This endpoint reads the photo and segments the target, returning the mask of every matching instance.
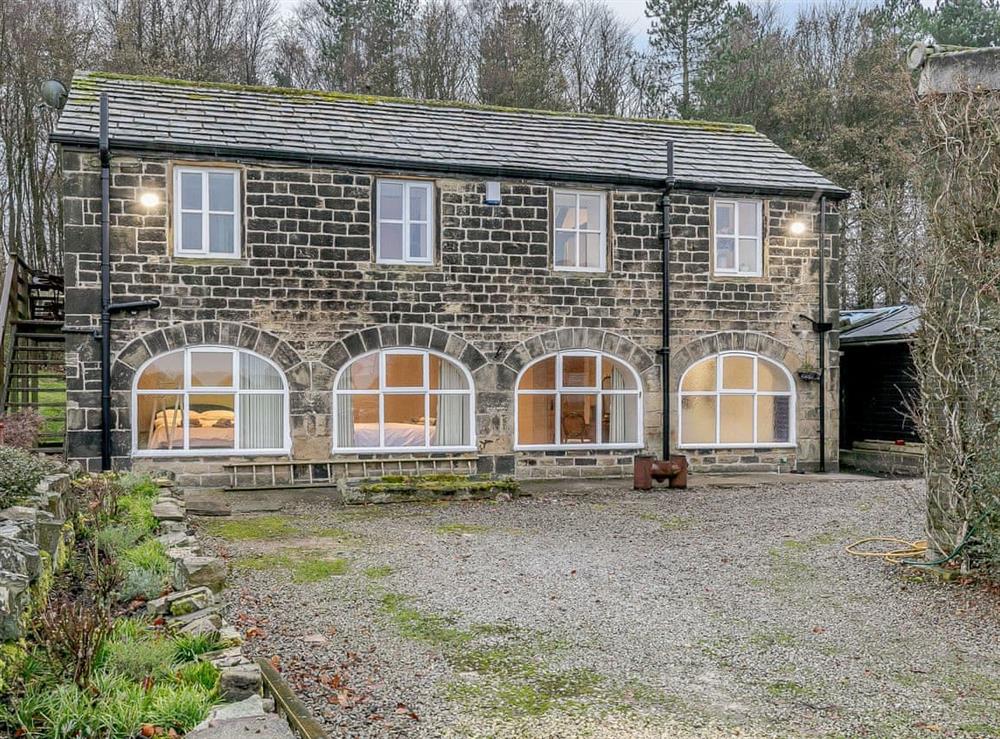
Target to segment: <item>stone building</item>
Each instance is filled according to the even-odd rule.
[[[115,301],[158,300],[155,309],[115,315],[112,327],[112,452],[116,466],[174,466],[189,482],[224,483],[238,464],[253,472],[285,459],[331,461],[339,474],[453,466],[524,478],[629,475],[635,453],[662,450],[663,214],[669,217],[671,447],[688,455],[694,469],[816,469],[820,463],[820,386],[825,387],[826,469],[837,468],[836,335],[824,333],[824,322],[836,324],[839,188],[745,125],[612,118],[78,73],[52,140],[60,144],[64,186],[68,407],[67,456],[91,467],[100,464],[100,345],[86,329],[98,329],[100,309],[100,165],[98,150],[98,93],[109,97],[111,289]],[[819,382],[820,339],[826,336],[828,363]],[[826,309],[820,313],[821,273]]]

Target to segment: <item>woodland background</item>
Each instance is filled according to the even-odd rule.
[[[722,0],[646,0],[651,31],[636,33],[600,0],[300,0],[290,13],[280,11],[277,0],[0,0],[0,242],[6,254],[19,253],[35,266],[60,273],[62,252],[57,167],[47,136],[56,115],[39,102],[39,83],[53,77],[68,83],[75,68],[202,80],[286,86],[625,116],[695,118],[750,123],[793,154],[854,193],[847,205],[842,284],[843,307],[866,307],[908,300],[908,274],[926,233],[926,216],[913,175],[922,149],[910,73],[903,64],[904,50],[915,40],[931,39],[940,44],[974,46],[1000,45],[1000,0],[943,0],[928,8],[917,0],[839,1],[802,7],[792,19],[776,4]]]

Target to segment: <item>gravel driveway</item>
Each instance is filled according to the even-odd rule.
[[[280,512],[246,514],[200,523],[209,543],[230,559],[229,618],[249,634],[249,650],[273,659],[334,736],[631,737],[841,737],[1000,736],[1000,619],[997,598],[977,588],[947,584],[842,552],[851,540],[873,533],[920,537],[922,482],[855,480],[634,493],[620,485],[571,491],[554,489],[514,501],[342,508],[320,500],[284,504]]]

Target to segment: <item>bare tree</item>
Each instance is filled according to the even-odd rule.
[[[566,84],[563,72],[566,56],[569,12],[567,6],[557,0],[499,0],[495,3],[479,2],[473,4],[473,18],[479,31],[478,42],[477,97],[480,102],[495,105],[557,110],[567,108]]]
[[[471,93],[471,35],[468,17],[463,7],[453,0],[430,0],[421,7],[414,20],[407,57],[407,68],[409,76],[409,86],[408,93],[418,98],[448,100],[468,99]]]
[[[920,429],[926,448],[925,464],[928,481],[928,537],[932,550],[951,554],[975,525],[991,515],[994,526],[1000,519],[1000,351],[1000,121],[996,114],[997,93],[963,92],[925,96],[920,105],[926,148],[919,159],[928,215],[928,235],[917,264],[918,278],[912,281],[923,314],[914,354],[921,387]],[[1000,563],[1000,536],[981,528],[976,535],[991,546],[985,554]]]
[[[54,124],[56,113],[40,104],[39,87],[42,81],[51,78],[68,80],[73,70],[86,56],[91,40],[91,21],[72,0],[4,0],[0,5],[0,163],[0,236],[6,256],[15,252],[34,266],[56,272],[61,272],[62,239],[60,202],[58,196],[60,181],[53,150],[48,146],[47,137]]]
[[[568,79],[567,90],[572,109],[577,111],[621,116],[626,113],[630,96],[630,72],[635,56],[633,39],[627,27],[608,6],[596,0],[583,0],[571,8],[567,30],[566,74]]]

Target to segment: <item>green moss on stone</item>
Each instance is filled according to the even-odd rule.
[[[232,83],[184,80],[171,78],[94,71],[80,73],[74,78],[73,87],[79,90],[82,82],[98,83],[102,81],[131,81],[183,88],[274,95],[296,103],[331,102],[343,101],[373,105],[384,104],[407,104],[425,107],[439,107],[505,113],[631,123],[649,123],[698,129],[710,132],[720,132],[756,134],[756,130],[752,125],[724,122],[654,118],[622,118],[613,116],[565,111],[540,110],[476,104],[459,101],[421,100],[398,97],[378,96],[277,87],[240,85]]]

